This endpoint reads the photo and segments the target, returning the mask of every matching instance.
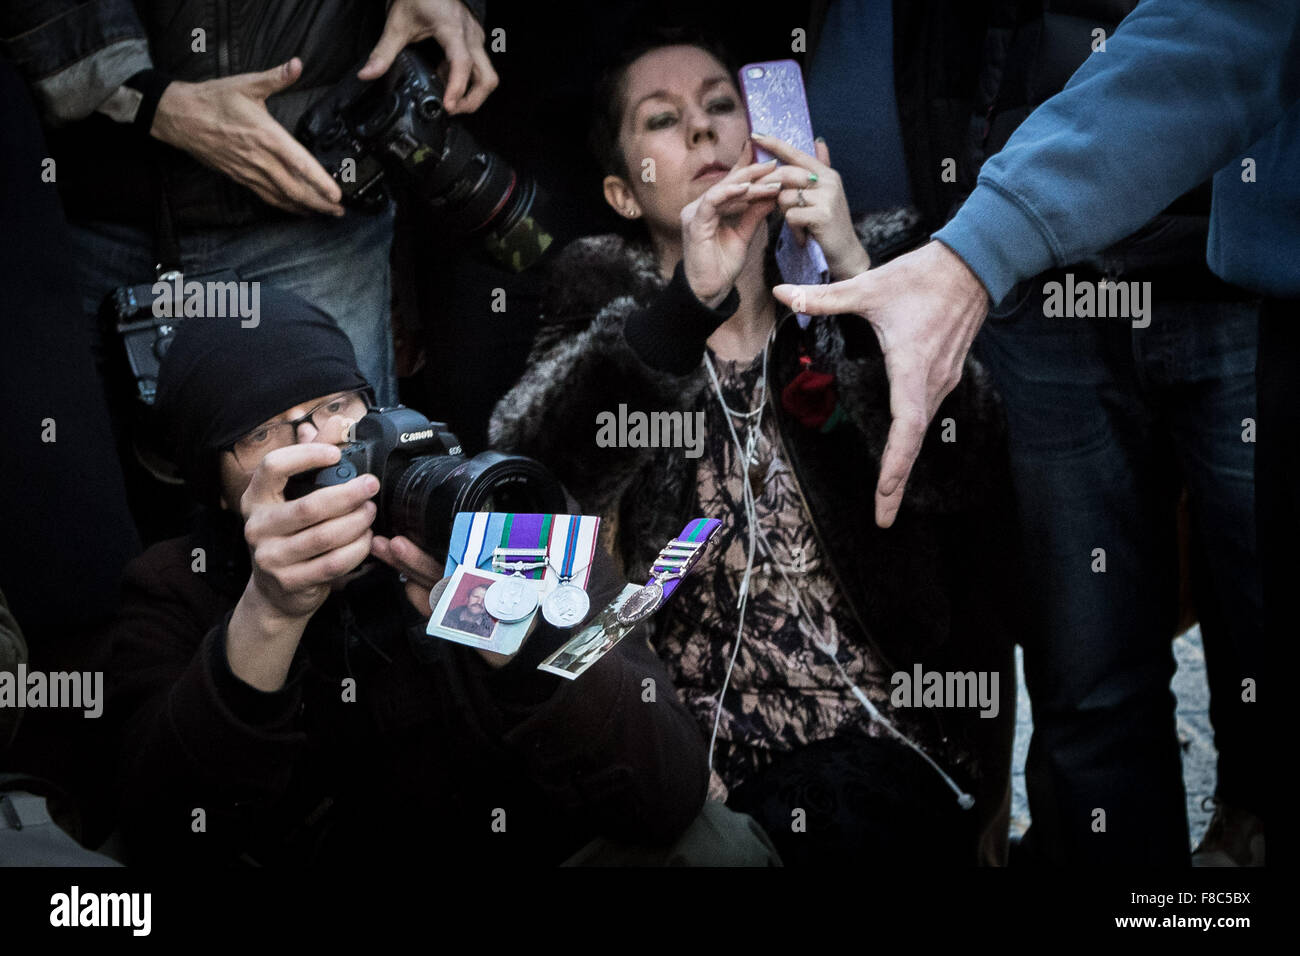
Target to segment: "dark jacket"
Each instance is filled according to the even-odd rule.
[[[297,56],[303,60],[303,75],[291,88],[267,99],[268,110],[291,134],[303,112],[367,55],[382,32],[387,4],[377,0],[168,0],[17,0],[0,23],[4,52],[14,60],[33,89],[49,129],[49,140],[68,217],[74,221],[107,220],[153,227],[157,161],[162,164],[176,225],[181,229],[239,225],[289,216],[263,203],[252,192],[181,151],[142,140],[132,129],[95,111],[128,77],[153,66],[178,80],[194,82],[269,69]],[[466,5],[482,20],[483,0],[468,0]]]
[[[980,86],[986,59],[986,40],[996,42],[997,0],[892,0],[894,87],[899,123],[914,205],[920,214],[919,222],[872,258],[878,263],[927,240],[930,232],[942,225],[973,187],[981,158],[977,153],[978,139],[972,136],[973,118],[982,116],[989,105],[989,91]],[[833,0],[813,0],[809,4],[808,61],[816,57],[826,12]],[[945,159],[957,160],[953,177],[943,176]]]
[[[707,781],[702,737],[642,636],[631,635],[575,683],[538,672],[535,664],[573,634],[541,623],[512,663],[495,672],[473,650],[424,635],[422,618],[409,604],[394,573],[381,567],[330,598],[311,620],[283,690],[263,693],[233,677],[225,656],[226,623],[248,579],[247,554],[237,522],[224,515],[191,537],[157,544],[127,568],[123,604],[112,631],[113,660],[108,707],[120,738],[118,794],[131,860],[335,864],[427,860],[440,864],[557,863],[596,835],[642,844],[669,843],[689,824],[703,804]],[[606,559],[596,564],[590,588],[594,610],[603,607],[621,587]],[[656,681],[655,703],[642,702],[646,678]],[[205,570],[195,571],[195,548],[204,548]],[[491,829],[498,810],[504,811],[505,833]],[[355,680],[354,702],[345,701],[347,676]],[[200,808],[206,832],[195,832]]]
[[[997,803],[1007,785],[1014,684],[1010,653],[1015,636],[1017,566],[1011,543],[1013,520],[1001,408],[980,365],[968,359],[962,382],[941,406],[910,480],[907,494],[893,529],[881,530],[874,523],[873,491],[890,420],[886,377],[877,340],[859,316],[815,320],[804,334],[791,317],[781,323],[770,361],[768,395],[787,459],[804,494],[821,546],[862,633],[891,670],[999,670],[1004,699],[999,719],[971,719],[966,713],[935,716],[931,739],[945,738],[976,756],[981,813]],[[496,407],[489,430],[493,447],[536,457],[553,469],[588,513],[600,513],[617,526],[617,552],[629,577],[643,575],[660,547],[679,532],[695,505],[696,464],[678,448],[600,448],[595,441],[598,412],[616,410],[697,411],[713,398],[702,361],[706,339],[729,313],[710,310],[694,297],[680,270],[665,284],[650,250],[609,235],[576,241],[558,257],[544,302],[544,318],[526,374]],[[834,372],[846,422],[826,434],[803,426],[778,401],[782,389],[798,371],[801,343],[820,369]],[[653,365],[630,343],[650,340],[657,350]],[[946,418],[955,422],[957,441],[945,444],[939,434]]]
[[[982,168],[978,187],[955,220],[939,235],[978,275],[996,302],[1019,282],[1048,270],[1086,262],[1099,272],[1156,282],[1191,298],[1245,296],[1201,280],[1205,257],[1216,276],[1253,293],[1285,297],[1300,295],[1295,223],[1300,184],[1300,114],[1295,109],[1300,82],[1297,30],[1300,10],[1292,0],[1239,4],[1166,0],[1075,0],[1031,1],[1018,48],[1009,52],[989,148],[1001,147]],[[1202,216],[1204,181],[1213,178],[1208,248],[1203,249],[1169,216]],[[1108,50],[1076,63],[1091,51],[1091,29],[1106,28]],[[1131,8],[1118,30],[1112,25]],[[1241,163],[1250,158],[1250,177]]]
[[[1002,0],[997,7],[985,46],[986,59],[982,69],[981,88],[990,99],[986,122],[976,128],[983,138],[973,148],[982,158],[996,154],[1033,110],[1060,91],[1093,51],[1099,29],[1109,40],[1122,20],[1138,6],[1138,0]],[[1151,281],[1176,290],[1180,298],[1250,298],[1249,294],[1223,282],[1210,271],[1205,255],[1211,211],[1211,183],[1209,179],[1180,197],[1133,234],[1068,268],[1080,279],[1085,275]]]

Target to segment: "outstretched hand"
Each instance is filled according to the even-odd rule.
[[[777,285],[773,295],[797,312],[821,315],[856,313],[867,318],[882,347],[890,391],[891,428],[882,457],[875,502],[877,525],[891,527],[900,506],[910,472],[919,454],[926,431],[941,401],[958,385],[966,355],[989,309],[989,297],[980,280],[956,254],[936,240],[880,267],[827,286]]]

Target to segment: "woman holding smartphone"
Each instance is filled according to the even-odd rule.
[[[654,645],[710,744],[711,795],[758,818],[789,863],[850,862],[893,851],[918,861],[999,862],[1004,851],[1014,684],[1010,590],[1014,587],[1003,431],[997,400],[975,362],[939,410],[893,529],[874,525],[872,493],[889,424],[887,383],[879,346],[860,316],[816,318],[805,329],[775,300],[772,238],[783,221],[822,246],[834,281],[870,267],[869,246],[903,223],[886,213],[856,230],[824,142],[813,157],[771,138],[752,138],[733,70],[707,42],[659,37],[628,52],[599,86],[594,143],[606,171],[603,196],[640,235],[586,237],[564,250],[554,266],[529,369],[496,409],[489,430],[493,447],[531,455],[552,467],[587,512],[603,515],[628,579],[642,581],[657,552],[695,514],[722,519],[714,546],[654,622]],[[900,681],[923,672],[999,674],[1000,699],[987,707],[923,705],[921,692],[901,694]],[[612,436],[599,426],[626,411],[660,422],[703,423],[703,449],[669,427]],[[754,163],[755,142],[782,162]]]

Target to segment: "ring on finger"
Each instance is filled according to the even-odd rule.
[[[807,174],[807,182],[809,186],[814,185],[818,183],[819,179],[818,175],[814,172],[809,171]]]
[[[798,206],[805,207],[809,205],[802,188],[796,190],[798,198]]]

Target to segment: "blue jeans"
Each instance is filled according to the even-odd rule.
[[[381,405],[395,404],[397,397],[390,319],[391,293],[389,254],[393,232],[392,209],[375,217],[353,212],[338,220],[321,216],[248,226],[184,233],[179,237],[183,269],[189,278],[232,269],[241,280],[265,282],[296,293],[329,314],[352,341],[360,370],[373,387]],[[98,222],[71,226],[72,272],[87,316],[93,318],[106,294],[117,286],[153,282],[155,257],[152,233],[124,224]],[[103,341],[102,329],[93,332],[100,349],[120,348],[119,343]]]
[[[1194,592],[1205,643],[1222,800],[1247,807],[1259,797],[1261,723],[1256,704],[1242,702],[1242,677],[1257,677],[1262,658],[1263,626],[1254,516],[1253,443],[1243,440],[1244,420],[1254,418],[1258,307],[1249,303],[1155,301],[1149,327],[1135,330],[1126,319],[1045,318],[1040,285],[1006,318],[991,317],[977,340],[977,354],[992,372],[1006,403],[1013,465],[1028,572],[1030,627],[1023,654],[1034,728],[1025,772],[1032,820],[1029,843],[1034,856],[1053,863],[1187,864],[1188,832],[1171,682],[1175,667],[1171,646],[1178,611],[1177,500],[1184,482],[1190,496]]]

